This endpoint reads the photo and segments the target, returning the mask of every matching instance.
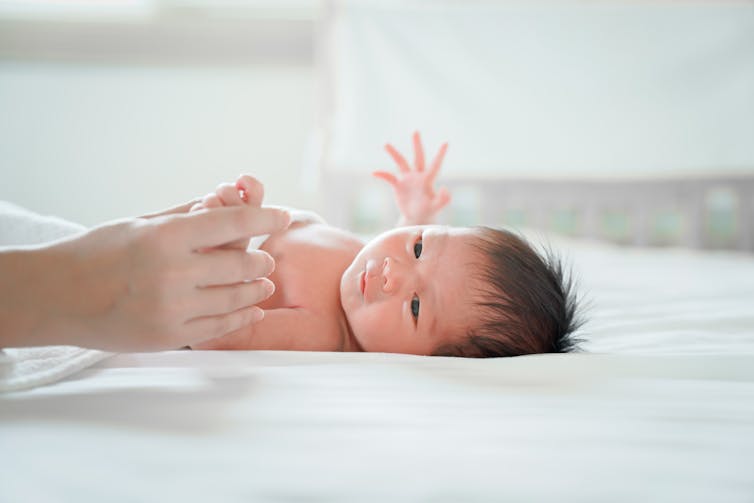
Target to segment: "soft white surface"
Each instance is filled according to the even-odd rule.
[[[6,201],[0,200],[0,247],[23,245],[31,245],[53,241],[83,231],[85,227],[55,216],[46,216],[37,214],[19,206]]]
[[[113,353],[71,346],[46,346],[26,348],[10,348],[0,349],[0,393],[28,389],[56,382],[81,370],[111,355]]]
[[[751,501],[754,489],[754,331],[751,304],[754,293],[754,256],[669,250],[627,250],[582,243],[558,243],[568,249],[592,305],[583,334],[592,353],[481,360],[418,357],[403,355],[277,352],[173,352],[114,356],[54,386],[0,396],[0,501],[310,501]]]

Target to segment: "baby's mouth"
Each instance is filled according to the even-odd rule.
[[[366,286],[366,271],[362,271],[359,276],[360,282],[360,291],[362,295],[363,297],[365,292]]]

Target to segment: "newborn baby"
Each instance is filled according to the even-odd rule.
[[[539,256],[522,238],[506,231],[484,227],[464,228],[428,225],[451,198],[447,190],[433,188],[448,145],[444,144],[426,170],[420,136],[414,133],[415,162],[413,168],[392,145],[385,146],[399,168],[399,173],[375,172],[375,176],[391,183],[402,215],[400,227],[380,235],[366,244],[351,233],[327,225],[316,217],[293,222],[287,230],[269,236],[259,248],[275,258],[275,271],[268,277],[275,286],[274,293],[258,306],[266,311],[262,321],[228,335],[196,345],[192,349],[249,349],[327,351],[360,351],[474,357],[512,356],[532,353],[565,352],[575,348],[572,333],[576,327],[576,303],[570,280],[566,280],[560,262],[551,255]],[[192,210],[238,204],[262,204],[262,186],[246,174],[234,184],[223,184]],[[234,245],[247,247],[248,240]]]

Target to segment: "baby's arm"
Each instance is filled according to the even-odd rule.
[[[398,166],[400,173],[396,174],[385,171],[377,171],[372,174],[376,177],[385,180],[393,187],[395,198],[402,216],[398,222],[398,226],[429,224],[433,223],[440,210],[450,202],[450,194],[446,188],[441,188],[435,192],[434,187],[434,182],[441,167],[447,148],[448,144],[444,143],[429,166],[425,169],[424,153],[419,133],[415,132],[413,136],[414,152],[414,167],[412,168],[403,156],[391,145],[387,144],[385,148]]]
[[[264,320],[221,337],[192,346],[195,350],[286,350],[309,351],[342,351],[342,343],[338,328],[333,326],[325,317],[318,316],[303,307],[265,310]]]

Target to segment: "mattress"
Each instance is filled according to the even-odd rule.
[[[149,354],[116,355],[54,385],[0,396],[0,501],[439,501],[753,501],[754,484],[754,257],[745,254],[620,248],[593,243],[561,240],[554,243],[574,266],[587,307],[583,353],[480,360],[363,353],[238,352],[175,351]]]

